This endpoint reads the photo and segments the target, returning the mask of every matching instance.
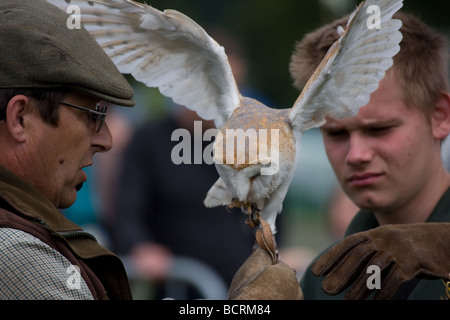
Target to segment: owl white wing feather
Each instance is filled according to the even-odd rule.
[[[128,0],[46,0],[67,12],[68,5],[80,7],[81,23],[94,37],[117,66],[120,72],[133,75],[135,79],[150,87],[158,87],[162,94],[171,98],[177,103],[196,111],[203,119],[214,120],[219,129],[238,105],[241,97],[234,78],[224,48],[209,36],[204,29],[184,14],[174,10],[166,10],[162,12],[150,6]]]
[[[295,103],[289,116],[294,129],[303,131],[313,127],[318,127],[325,123],[325,117],[329,116],[339,119],[355,116],[361,107],[369,102],[371,93],[377,89],[380,81],[385,76],[385,72],[393,65],[393,56],[399,52],[400,48],[399,44],[402,38],[400,30],[402,24],[400,20],[392,19],[393,14],[402,7],[402,0],[365,0],[350,16],[346,30],[340,29],[336,31],[342,34],[331,48],[302,91]],[[380,9],[379,16],[375,17],[369,7],[375,5]],[[374,27],[372,18],[380,18],[380,30]]]

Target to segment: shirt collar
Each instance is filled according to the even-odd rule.
[[[347,229],[345,233],[345,236],[355,233],[369,230],[380,226],[374,214],[368,211],[360,210],[352,220]],[[439,201],[428,218],[426,222],[450,222],[450,188],[448,188]]]

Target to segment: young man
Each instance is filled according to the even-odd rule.
[[[440,299],[446,297],[445,286],[441,279],[450,280],[450,176],[444,167],[441,158],[441,144],[450,132],[450,98],[447,71],[449,66],[446,40],[413,16],[400,12],[393,16],[403,21],[401,51],[394,58],[394,64],[371,97],[370,102],[353,118],[342,120],[329,118],[321,130],[327,155],[339,182],[346,194],[361,210],[352,221],[346,232],[346,238],[316,261],[312,268],[306,272],[301,284],[305,299],[341,299],[346,293],[345,298],[367,298],[376,289],[374,298]],[[337,37],[336,26],[345,24],[345,17],[308,35],[298,44],[292,57],[290,69],[297,87],[301,88]],[[379,281],[369,277],[378,271]],[[338,295],[332,298],[326,294]]]
[[[132,89],[111,61],[85,29],[68,29],[67,24],[68,16],[61,10],[41,0],[3,0],[0,5],[0,155],[0,299],[130,299],[131,295],[127,277],[123,266],[118,257],[99,245],[93,237],[64,217],[57,209],[72,206],[76,199],[76,193],[88,178],[82,169],[91,165],[95,152],[107,152],[112,146],[111,134],[105,122],[106,102],[127,106],[134,106]]]

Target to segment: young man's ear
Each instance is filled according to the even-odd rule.
[[[435,109],[432,115],[432,126],[433,134],[436,139],[443,139],[449,135],[450,131],[450,93],[442,92],[436,104]]]
[[[26,132],[24,122],[24,115],[30,111],[30,98],[26,96],[22,95],[16,95],[8,102],[6,110],[6,121],[8,130],[10,134],[13,139],[20,143],[24,142],[26,138]]]

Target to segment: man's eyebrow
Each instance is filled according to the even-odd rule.
[[[388,119],[375,119],[364,122],[363,121],[363,126],[372,127],[383,126],[387,126],[396,125],[401,123],[404,121],[400,118],[392,118]]]
[[[343,126],[339,124],[335,123],[329,123],[327,122],[318,129],[323,130],[338,130],[343,129]]]
[[[376,118],[378,119],[364,119],[361,124],[361,122],[360,122],[355,126],[363,129],[366,128],[372,128],[388,126],[393,126],[401,124],[404,121],[400,118],[396,118],[392,119],[393,118],[385,119],[380,119]],[[331,123],[328,122],[319,128],[320,130],[325,132],[345,130],[347,129],[347,126],[335,122],[331,122]]]

